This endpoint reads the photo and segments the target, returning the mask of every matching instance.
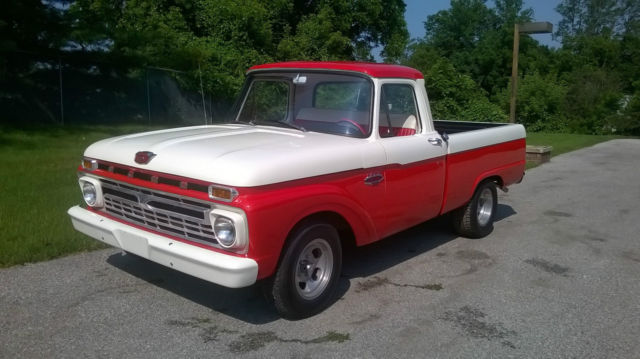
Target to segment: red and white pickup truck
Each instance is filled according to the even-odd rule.
[[[450,211],[456,231],[463,236],[481,237],[491,233],[497,205],[496,187],[504,188],[523,179],[525,160],[525,131],[522,125],[510,124],[433,121],[422,74],[418,70],[396,65],[347,62],[287,62],[255,66],[250,69],[231,122],[214,125],[179,128],[122,136],[99,141],[86,149],[79,171],[79,183],[87,206],[74,206],[68,212],[77,230],[106,243],[171,268],[228,287],[245,287],[263,279],[279,313],[286,318],[300,318],[314,314],[331,305],[341,272],[343,246],[366,245]]]

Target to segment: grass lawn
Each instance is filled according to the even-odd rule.
[[[46,260],[75,252],[91,250],[104,247],[99,242],[75,231],[66,212],[69,207],[83,202],[77,182],[76,169],[80,162],[84,149],[90,144],[100,139],[126,133],[138,132],[149,129],[138,126],[103,127],[93,127],[80,128],[61,128],[57,127],[22,130],[0,128],[0,267]]]
[[[570,134],[548,133],[527,133],[527,145],[549,145],[553,147],[551,154],[553,156],[572,151],[582,148],[592,146],[598,143],[614,139],[625,138],[624,136],[604,135],[590,135]],[[529,169],[537,166],[538,165],[528,161],[527,165],[527,169]]]

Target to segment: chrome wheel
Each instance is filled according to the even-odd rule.
[[[493,194],[490,188],[485,187],[480,194],[478,198],[477,209],[477,221],[480,226],[486,226],[489,222],[491,218],[493,213],[494,205]]]
[[[305,318],[320,312],[325,309],[334,302],[342,265],[342,250],[339,233],[334,226],[326,223],[309,219],[297,226],[287,244],[280,264],[274,276],[271,286],[271,293],[276,308],[283,317],[292,320]]]
[[[325,239],[318,238],[311,241],[305,246],[296,260],[295,273],[295,286],[299,295],[306,300],[311,300],[316,298],[324,292],[330,281],[333,269],[333,252],[330,245]]]
[[[454,227],[457,233],[468,238],[481,238],[492,232],[494,219],[498,201],[496,190],[496,185],[494,182],[486,181],[478,185],[478,186],[469,202],[453,212],[452,217]]]

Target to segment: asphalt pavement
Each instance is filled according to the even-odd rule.
[[[256,286],[237,290],[220,287],[112,249],[74,255],[51,261],[0,270],[0,358],[210,358],[233,357],[297,358],[508,358],[636,358],[640,357],[640,149],[640,140],[614,140],[553,158],[551,162],[528,171],[524,181],[501,196],[495,231],[486,238],[473,240],[454,236],[445,217],[429,222],[354,252],[347,256],[338,299],[328,310],[314,317],[296,322],[280,319]]]

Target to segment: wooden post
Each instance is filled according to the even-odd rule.
[[[518,68],[519,39],[519,25],[516,23],[514,26],[514,37],[513,48],[512,71],[511,89],[510,100],[510,108],[509,123],[515,123],[516,103],[517,88]]]
[[[206,106],[205,100],[203,87],[202,74],[200,62],[198,64],[199,71],[200,87],[201,92],[203,109],[204,117],[204,124],[207,125],[208,125],[207,115]]]
[[[61,58],[59,57],[58,67],[59,71],[59,83],[60,103],[61,124],[63,127],[65,122],[64,119],[64,106],[63,101],[64,103],[63,94],[63,82],[62,69]]]
[[[151,125],[151,114],[150,99],[149,76],[148,71],[149,73],[149,67],[145,68],[146,91],[147,102],[148,118],[148,125]]]

